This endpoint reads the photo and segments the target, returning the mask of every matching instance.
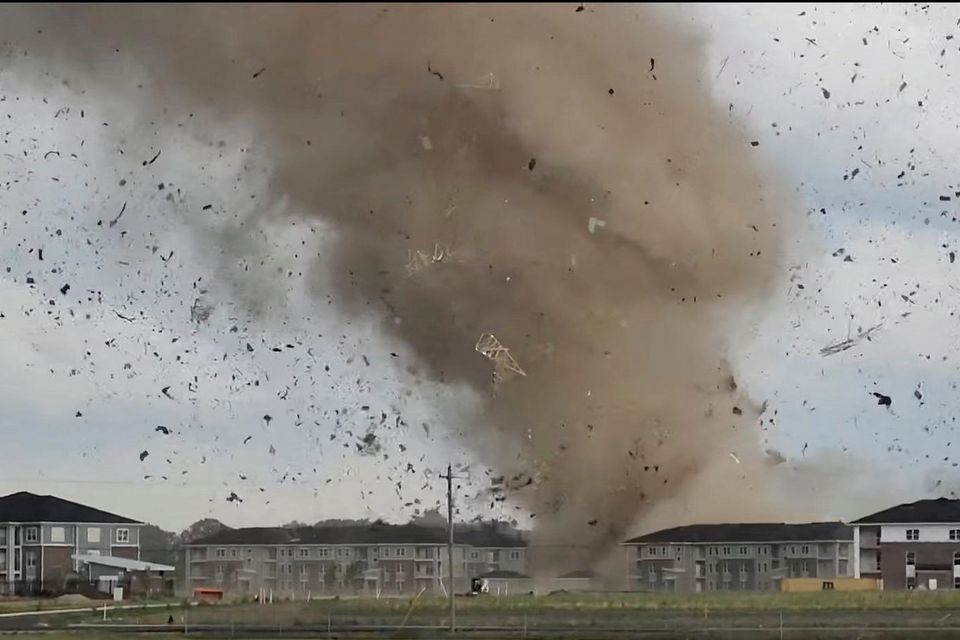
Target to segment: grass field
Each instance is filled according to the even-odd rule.
[[[458,627],[497,640],[508,638],[598,638],[611,634],[617,637],[647,636],[665,638],[681,637],[720,638],[778,636],[781,623],[788,638],[823,638],[960,637],[960,592],[834,592],[802,593],[718,593],[691,595],[639,594],[556,594],[547,596],[463,597],[457,599]],[[172,602],[168,608],[108,611],[108,623],[167,625],[171,616],[175,625],[189,625],[191,635],[204,636],[203,624],[248,627],[246,637],[273,637],[278,636],[321,637],[341,635],[359,625],[404,627],[385,632],[374,632],[368,637],[437,638],[445,632],[425,629],[447,625],[447,602],[437,597],[409,598],[336,598],[276,602],[272,604],[240,603],[184,607]],[[120,640],[149,637],[158,640],[184,636],[162,632],[145,635],[131,634],[125,630],[111,632],[92,629],[68,630],[69,624],[103,622],[101,612],[44,616],[45,640],[88,638]]]
[[[459,627],[495,627],[522,630],[529,635],[556,629],[603,630],[660,630],[664,632],[689,633],[708,628],[774,629],[781,625],[806,628],[853,627],[889,628],[896,627],[922,627],[948,630],[960,638],[960,593],[944,592],[860,592],[810,593],[733,594],[727,593],[674,596],[646,594],[561,594],[537,597],[528,596],[457,598],[457,618]],[[172,614],[176,623],[238,625],[255,625],[293,630],[299,627],[344,628],[357,625],[441,626],[447,624],[447,601],[433,597],[416,600],[405,598],[360,599],[354,598],[283,602],[260,605],[254,603],[213,605],[166,611],[134,611],[110,614],[111,621],[145,624],[164,624]]]

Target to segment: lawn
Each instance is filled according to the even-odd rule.
[[[796,627],[935,627],[960,633],[960,592],[816,592],[807,593],[663,595],[647,594],[559,594],[548,596],[468,597],[457,598],[457,619],[460,627],[494,627],[535,630],[566,629],[649,629],[669,631],[689,631],[706,628],[773,628],[781,624]],[[408,598],[361,599],[357,598],[287,601],[261,605],[254,603],[212,605],[173,610],[116,612],[109,615],[111,622],[165,624],[171,614],[177,624],[253,625],[289,629],[298,627],[347,628],[357,625],[441,626],[447,624],[447,601],[432,597],[415,600]]]

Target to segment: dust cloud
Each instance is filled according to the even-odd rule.
[[[528,510],[539,569],[572,570],[601,557],[653,508],[674,496],[711,493],[732,520],[762,491],[765,469],[755,427],[760,410],[738,390],[726,351],[730,336],[744,331],[780,273],[782,191],[754,158],[758,152],[725,106],[714,103],[704,62],[704,40],[654,7],[553,5],[469,6],[96,5],[0,8],[4,35],[52,67],[71,69],[73,82],[104,97],[117,86],[141,83],[149,99],[130,100],[132,110],[207,111],[226,125],[252,129],[258,154],[271,164],[271,195],[291,216],[324,221],[338,235],[333,253],[317,259],[315,278],[334,278],[341,310],[381,320],[384,331],[405,341],[419,357],[419,376],[471,387],[481,399],[477,413],[448,417],[467,444],[502,476],[491,484],[490,502],[503,498]],[[507,348],[522,374],[500,366],[474,349],[485,333]],[[127,59],[128,73],[102,73],[101,61]],[[250,251],[239,231],[232,252]],[[704,485],[703,478],[722,478],[723,487]]]

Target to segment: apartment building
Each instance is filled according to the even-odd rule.
[[[960,500],[939,498],[898,505],[852,522],[857,552],[855,556],[855,576],[881,579],[883,590],[926,589],[931,590],[960,589]]]
[[[139,528],[142,522],[49,495],[36,495],[25,491],[0,497],[0,593],[15,594],[31,594],[46,591],[62,591],[69,579],[78,579],[82,561],[74,556],[97,556],[106,561],[110,558],[139,559]]]
[[[629,583],[628,588],[633,590],[679,592],[730,591],[777,591],[783,578],[804,577],[830,578],[854,576],[854,554],[853,528],[838,522],[801,524],[764,523],[691,525],[661,530],[631,539],[622,544],[627,550]]]
[[[186,545],[185,584],[188,590],[200,587],[220,588],[228,592],[255,594],[264,589],[278,595],[352,593],[396,593],[443,592],[447,587],[447,533],[444,529],[410,525],[393,525],[377,523],[369,526],[282,528],[248,528],[222,531],[210,537]],[[490,527],[459,531],[454,548],[454,589],[466,592],[472,578],[492,571],[503,570],[523,572],[526,566],[525,542],[518,535]]]

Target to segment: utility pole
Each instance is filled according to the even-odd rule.
[[[448,522],[448,541],[447,545],[448,557],[448,586],[447,590],[449,605],[449,617],[450,633],[455,632],[456,625],[455,618],[454,567],[454,532],[453,509],[453,484],[452,465],[448,464],[447,473],[445,477],[447,481],[447,500]]]

